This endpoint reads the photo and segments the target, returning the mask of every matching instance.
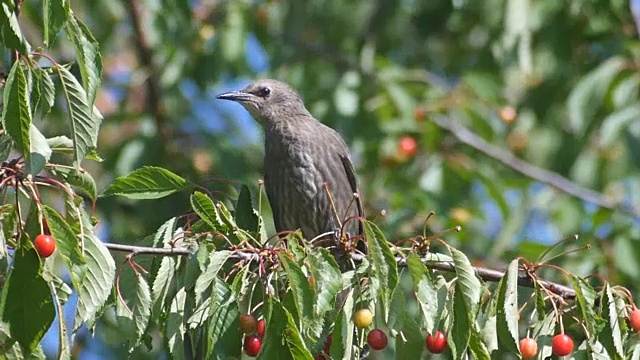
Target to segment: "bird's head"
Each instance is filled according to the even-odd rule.
[[[289,118],[287,115],[300,115],[308,113],[300,97],[297,92],[286,84],[277,80],[264,79],[253,82],[241,90],[216,95],[218,99],[231,100],[239,103],[252,114],[253,117],[266,125]]]

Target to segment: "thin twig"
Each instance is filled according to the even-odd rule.
[[[183,248],[159,248],[138,246],[110,243],[103,243],[107,248],[113,251],[128,252],[134,255],[140,255],[145,254],[167,256],[188,256],[192,254],[190,250]],[[544,287],[549,291],[565,299],[570,300],[575,298],[576,294],[571,287],[546,280],[538,279],[538,283]],[[480,267],[473,267],[477,276],[484,281],[497,282],[501,280],[506,272]],[[453,262],[435,262],[430,260],[422,259],[425,266],[431,269],[448,272],[456,272]],[[259,261],[259,255],[255,253],[249,253],[237,251],[229,257],[246,261]],[[534,284],[533,280],[527,275],[519,275],[518,280],[518,286],[533,288]],[[406,258],[397,257],[396,260],[399,267],[407,267]],[[351,255],[353,260],[361,262],[365,255],[355,253]]]
[[[582,200],[604,208],[619,211],[640,219],[640,211],[635,207],[614,201],[603,194],[581,186],[562,176],[557,173],[535,166],[518,158],[510,152],[489,143],[457,122],[445,116],[436,116],[431,116],[431,121],[440,127],[452,133],[458,140],[467,145],[500,162],[506,166],[530,178],[546,184]]]

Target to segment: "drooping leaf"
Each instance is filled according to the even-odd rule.
[[[2,113],[2,124],[4,129],[13,140],[19,153],[25,157],[26,161],[30,155],[30,137],[29,133],[32,121],[32,117],[27,86],[27,78],[20,61],[15,61],[8,75],[4,89]]]
[[[75,288],[81,287],[85,272],[89,270],[85,265],[87,263],[81,249],[80,239],[67,222],[57,211],[47,205],[43,205],[42,210],[51,234],[56,242],[57,250],[70,271],[72,280]]]
[[[475,275],[475,271],[466,255],[455,248],[449,247],[454,263],[457,277],[456,286],[460,287],[460,292],[470,313],[475,313],[479,302],[482,288],[480,281]]]
[[[218,230],[226,231],[226,225],[223,221],[212,199],[205,194],[197,191],[191,196],[191,204],[194,211],[205,223],[211,227],[211,229]]]
[[[374,224],[370,222],[365,222],[364,227],[368,251],[368,257],[371,262],[371,277],[379,282],[382,304],[388,313],[389,302],[398,282],[398,277],[397,264],[389,245],[380,229]]]
[[[236,206],[235,217],[237,225],[241,228],[247,230],[251,232],[255,232],[258,230],[259,220],[258,214],[256,212],[253,208],[250,190],[248,186],[242,185]]]
[[[64,66],[57,67],[60,78],[62,90],[69,114],[73,143],[74,141],[74,163],[78,166],[88,153],[96,147],[98,132],[102,120],[102,116],[89,102],[85,91],[72,73]]]
[[[55,41],[58,33],[65,24],[70,13],[69,4],[68,0],[43,0],[44,26],[44,43],[49,47],[51,47]]]
[[[602,317],[607,321],[599,337],[600,342],[603,344],[610,358],[616,360],[624,358],[623,332],[621,330],[621,324],[620,322],[622,318],[618,313],[615,302],[615,298],[612,290],[610,284],[605,284],[601,297],[602,305]]]
[[[23,35],[18,22],[17,16],[7,1],[2,1],[0,4],[1,11],[0,12],[0,39],[5,46],[24,54],[30,53],[31,49],[29,44]]]
[[[132,172],[126,176],[117,178],[106,190],[102,196],[119,195],[134,199],[157,199],[185,189],[188,184],[185,180],[172,172],[163,168],[150,166],[146,166]]]
[[[184,288],[180,288],[171,302],[167,316],[165,327],[166,334],[164,338],[165,345],[172,355],[172,358],[177,360],[184,359],[184,346],[185,323],[184,319],[185,313],[186,292]]]
[[[99,44],[93,36],[85,24],[75,16],[71,16],[66,25],[66,31],[68,36],[73,44],[76,54],[81,75],[86,93],[87,102],[90,107],[93,107],[95,100],[97,91],[101,84],[103,67],[102,60],[99,50]]]
[[[312,360],[313,357],[306,347],[304,342],[293,320],[292,316],[280,302],[273,298],[267,299],[267,307],[268,311],[266,325],[265,336],[263,340],[262,348],[256,359],[279,359],[284,360],[289,359]]]
[[[342,288],[342,277],[338,266],[334,258],[326,248],[318,248],[309,254],[309,268],[316,285],[315,315],[319,317],[334,308],[334,302],[335,298]]]
[[[84,322],[88,322],[89,328],[92,328],[96,317],[110,295],[115,277],[116,267],[113,258],[103,243],[95,236],[91,230],[85,230],[83,235],[84,245],[84,257],[86,261],[86,275],[83,280],[80,287],[75,289],[78,294],[77,311],[74,323],[74,331],[81,327]],[[83,220],[86,228],[86,220]]]
[[[305,320],[309,320],[313,318],[313,303],[314,295],[312,291],[307,278],[302,271],[302,270],[289,256],[286,252],[279,252],[278,256],[285,272],[287,276],[288,282],[295,301],[295,309],[297,312],[296,317]]]
[[[40,261],[35,249],[23,247],[14,252],[13,267],[3,288],[1,304],[2,308],[1,314],[3,322],[7,324],[12,338],[19,343],[24,353],[28,354],[34,351],[53,322],[55,315],[55,306],[47,283],[40,272]]]
[[[496,303],[497,315],[497,333],[503,348],[513,353],[518,353],[518,342],[519,338],[518,331],[518,322],[519,318],[518,309],[518,263],[519,259],[515,259],[509,265],[505,274],[498,285],[498,298]]]

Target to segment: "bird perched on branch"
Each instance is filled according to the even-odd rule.
[[[348,147],[336,131],[315,119],[305,107],[299,94],[286,84],[275,80],[264,79],[255,81],[241,90],[218,95],[217,98],[234,101],[242,105],[261,125],[265,132],[264,178],[266,191],[273,213],[276,230],[280,232],[300,229],[307,240],[318,238],[341,240],[342,248],[349,247],[353,240],[361,238],[363,214],[362,202],[358,194],[358,186],[353,166],[350,160]]]

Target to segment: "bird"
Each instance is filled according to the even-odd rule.
[[[344,250],[352,249],[355,243],[360,250],[364,249],[362,240],[364,213],[356,175],[350,156],[349,148],[338,132],[317,120],[306,108],[300,95],[286,83],[271,79],[261,79],[252,82],[241,90],[219,94],[216,98],[236,102],[243,106],[264,129],[264,184],[268,200],[271,206],[276,230],[279,234],[300,230],[306,240],[334,240],[328,244],[338,247],[341,243]]]

